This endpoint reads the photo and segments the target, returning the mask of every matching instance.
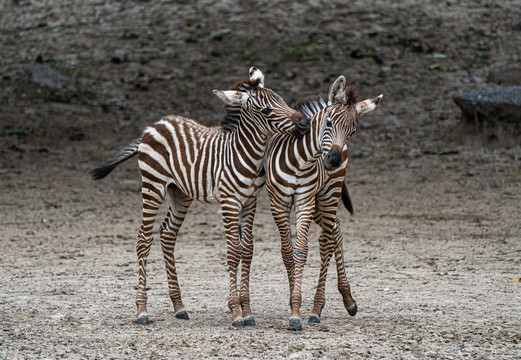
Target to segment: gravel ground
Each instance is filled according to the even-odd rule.
[[[0,359],[65,358],[75,359],[176,358],[263,358],[521,359],[521,285],[513,279],[521,278],[521,147],[479,143],[459,127],[460,112],[452,101],[453,93],[492,86],[486,82],[488,72],[521,62],[521,10],[515,1],[448,1],[429,4],[416,0],[366,3],[333,1],[265,2],[202,1],[173,4],[144,1],[120,2],[3,1],[0,10],[0,79],[0,316]],[[230,323],[224,232],[217,206],[193,204],[177,244],[178,272],[189,321],[176,320],[168,295],[164,266],[158,243],[153,245],[148,268],[150,327],[135,324],[137,269],[135,247],[141,207],[137,162],[128,161],[102,182],[93,182],[86,172],[112,155],[113,151],[137,136],[143,127],[167,113],[177,113],[213,126],[222,117],[222,105],[210,90],[227,87],[244,75],[252,64],[266,72],[266,85],[278,91],[288,101],[325,90],[340,73],[358,87],[361,99],[385,93],[379,109],[363,120],[351,143],[348,182],[356,215],[340,209],[348,276],[360,311],[354,318],[349,317],[337,292],[335,268],[330,269],[321,325],[307,325],[298,333],[288,330],[289,296],[276,227],[270,213],[266,193],[262,191],[254,229],[255,251],[250,288],[256,327],[235,330]],[[314,225],[309,237],[310,251],[303,284],[303,317],[310,312],[319,269],[318,230]],[[32,81],[31,69],[34,64],[46,65],[65,77],[61,88],[50,88]]]

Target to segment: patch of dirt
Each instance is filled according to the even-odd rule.
[[[2,55],[0,70],[0,251],[1,255],[0,300],[0,358],[287,358],[380,358],[509,359],[521,357],[521,285],[511,279],[521,278],[521,146],[484,148],[464,139],[449,140],[461,116],[451,97],[455,92],[486,88],[488,72],[521,61],[521,10],[515,1],[448,1],[430,4],[415,0],[395,2],[331,1],[267,2],[200,1],[171,4],[147,1],[121,2],[3,1],[0,20]],[[175,113],[215,126],[222,116],[222,103],[210,92],[215,88],[225,88],[244,76],[253,64],[265,72],[267,86],[279,92],[287,101],[326,90],[340,73],[357,86],[361,99],[385,93],[377,110],[361,119],[358,133],[350,142],[349,187],[355,209],[354,217],[340,209],[348,274],[354,297],[362,311],[349,318],[337,291],[334,267],[329,270],[326,307],[320,325],[305,325],[301,334],[289,331],[288,285],[280,254],[278,231],[271,217],[266,193],[262,191],[254,229],[255,249],[251,286],[252,307],[258,324],[253,328],[233,329],[227,305],[228,283],[224,232],[217,206],[192,205],[177,244],[179,278],[190,321],[176,320],[168,295],[165,272],[159,245],[153,245],[148,267],[150,327],[135,324],[137,270],[135,247],[141,207],[137,162],[126,162],[102,182],[93,182],[86,173],[166,113]],[[310,313],[319,269],[318,229],[313,226],[309,240],[310,250],[303,283],[303,317]],[[68,77],[68,85],[54,90],[32,82],[31,67],[39,62]]]

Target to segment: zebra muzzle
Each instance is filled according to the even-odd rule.
[[[311,123],[310,125],[309,119],[301,118],[296,124],[293,129],[293,132],[295,136],[300,138],[301,137],[305,135],[310,129]]]

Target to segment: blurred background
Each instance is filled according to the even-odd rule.
[[[48,149],[71,142],[80,147],[88,143],[110,147],[137,136],[145,126],[170,113],[192,118],[206,125],[216,125],[222,116],[222,104],[212,93],[213,88],[226,88],[245,76],[253,64],[266,74],[266,85],[278,92],[290,103],[300,97],[326,91],[337,76],[342,74],[358,88],[361,99],[384,93],[384,101],[378,115],[363,122],[362,127],[369,130],[356,135],[367,141],[401,142],[433,135],[430,140],[444,139],[460,118],[460,112],[451,99],[454,93],[487,87],[491,71],[519,64],[521,55],[521,10],[517,1],[373,1],[280,1],[68,1],[2,0],[0,17],[1,44],[0,123],[0,155],[4,158],[13,155],[13,149],[30,150],[33,145]]]

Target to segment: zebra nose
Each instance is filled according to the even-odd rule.
[[[296,124],[293,129],[294,136],[301,137],[307,133],[310,129],[310,124],[309,119],[304,117],[300,117],[296,123]]]
[[[337,169],[342,163],[342,153],[337,147],[333,147],[324,157],[324,166],[326,170],[331,171]]]
[[[309,131],[310,127],[310,122],[308,118],[301,117],[298,123],[300,130],[305,132]]]

